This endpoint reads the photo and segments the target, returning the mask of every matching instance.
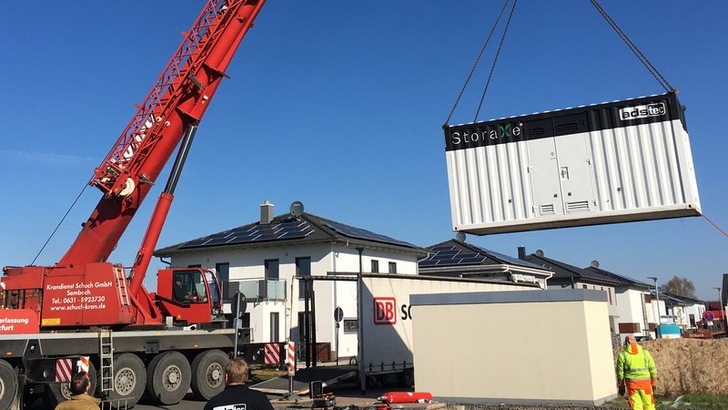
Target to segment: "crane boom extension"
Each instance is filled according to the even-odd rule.
[[[200,121],[217,89],[237,48],[264,4],[265,0],[210,0],[207,4],[149,93],[101,165],[97,167],[89,184],[98,187],[104,194],[73,243],[58,264],[65,266],[106,261],[175,149],[188,126],[195,125]]]

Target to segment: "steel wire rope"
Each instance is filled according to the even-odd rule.
[[[462,87],[450,112],[445,121],[443,126],[448,124],[462,97],[481,59],[483,54],[489,43],[495,31],[510,0],[505,0],[496,20],[491,29],[477,57],[475,62],[468,75]]]
[[[676,91],[672,86],[653,64],[647,58],[617,24],[606,11],[598,2],[597,0],[589,0],[592,4],[628,47],[633,53],[647,69],[650,73],[667,92]]]
[[[704,214],[701,211],[700,215],[707,221],[716,229],[725,236],[728,237],[728,232],[722,229],[715,223]]]
[[[497,63],[506,35],[508,31],[517,2],[517,0],[514,0],[509,16],[498,46],[488,78],[483,90],[473,122],[476,122],[481,109],[484,102],[485,96],[493,75],[495,67]]]
[[[43,245],[34,258],[30,265],[34,265],[36,261],[47,245],[53,237],[59,228],[76,204],[89,185],[84,183],[84,187],[75,199],[71,205],[58,223],[49,236]]]

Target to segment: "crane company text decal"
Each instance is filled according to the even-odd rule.
[[[46,284],[46,297],[50,297],[50,311],[98,310],[106,308],[106,303],[110,302],[106,291],[113,287],[112,281],[97,281],[93,282],[82,282],[68,283]]]

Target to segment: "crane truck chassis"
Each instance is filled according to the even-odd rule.
[[[161,404],[173,404],[179,402],[191,388],[196,398],[206,400],[224,388],[224,367],[233,351],[234,339],[238,333],[236,329],[204,330],[176,330],[164,329],[157,331],[150,330],[113,332],[105,330],[70,333],[53,333],[0,335],[4,357],[0,362],[0,409],[17,409],[40,398],[46,408],[53,408],[56,403],[70,397],[67,380],[77,371],[78,361],[85,357],[89,359],[89,374],[92,392],[102,393],[104,384],[110,388],[106,398],[115,409],[131,407],[146,394],[151,401]],[[114,372],[104,377],[106,368],[112,368]]]
[[[0,410],[18,409],[42,396],[48,409],[69,397],[68,383],[74,373],[87,370],[96,394],[108,400],[113,408],[130,408],[144,395],[155,403],[166,405],[178,403],[191,388],[198,398],[207,399],[224,389],[224,367],[239,343],[246,344],[245,329],[230,329],[222,310],[222,287],[215,271],[199,268],[171,268],[158,270],[156,293],[145,290],[144,278],[172,202],[174,192],[197,129],[237,49],[266,0],[207,0],[200,14],[143,102],[136,105],[138,110],[88,183],[102,191],[102,197],[63,257],[53,266],[5,266],[0,284]],[[157,201],[138,251],[129,268],[106,261],[176,149],[176,153],[167,182]]]

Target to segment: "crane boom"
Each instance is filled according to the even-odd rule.
[[[68,398],[63,388],[75,372],[73,363],[86,363],[90,380],[100,379],[99,390],[116,406],[132,407],[143,395],[160,405],[176,404],[191,390],[202,400],[206,400],[225,389],[218,372],[238,350],[238,341],[249,342],[245,329],[226,329],[229,324],[223,313],[224,302],[221,283],[216,271],[199,267],[168,267],[157,272],[157,289],[153,292],[146,291],[144,278],[171,205],[176,187],[198,126],[238,47],[266,0],[206,0],[203,10],[147,96],[89,182],[102,191],[102,197],[63,258],[53,266],[4,266],[0,279],[0,325],[0,334],[4,355],[0,360],[0,410],[23,408],[23,400],[35,401],[41,394],[48,408]],[[160,194],[138,251],[129,268],[106,261],[175,150],[176,154],[165,186]],[[198,375],[168,380],[167,373],[180,373]],[[131,386],[121,379],[138,382]]]
[[[236,50],[266,0],[209,0],[153,87],[103,162],[95,170],[89,184],[100,189],[104,194],[82,228],[76,239],[58,264],[64,266],[106,261],[182,138],[186,129],[199,123],[218,87]]]

